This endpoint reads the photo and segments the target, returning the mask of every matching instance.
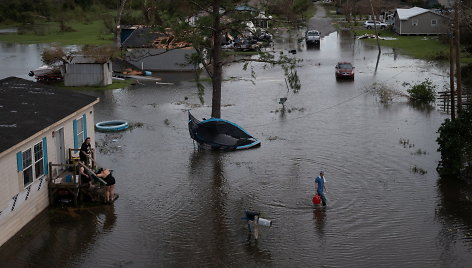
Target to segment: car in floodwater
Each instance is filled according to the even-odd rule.
[[[353,65],[349,62],[338,62],[335,67],[335,75],[336,79],[346,78],[347,79],[354,79],[354,69]]]
[[[319,46],[320,44],[320,32],[316,30],[307,30],[305,34],[305,40],[307,45],[312,45]]]

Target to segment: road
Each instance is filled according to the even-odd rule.
[[[315,29],[321,32],[321,37],[327,36],[331,33],[336,31],[336,29],[333,25],[332,23],[332,19],[326,16],[326,11],[324,7],[319,3],[318,2],[313,4],[315,5],[317,10],[314,16],[308,21],[307,25],[307,29]]]

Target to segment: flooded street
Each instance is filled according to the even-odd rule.
[[[193,74],[154,74],[174,85],[162,85],[149,82],[126,89],[82,92],[100,97],[100,103],[95,106],[95,121],[122,119],[143,126],[119,133],[97,133],[95,142],[100,165],[114,170],[120,197],[114,204],[84,208],[52,208],[45,211],[0,249],[0,263],[10,267],[48,266],[83,267],[198,267],[314,267],[465,267],[472,264],[472,226],[470,215],[462,217],[438,188],[439,177],[435,169],[440,158],[436,145],[437,129],[447,116],[436,108],[418,110],[401,97],[386,106],[367,90],[375,81],[406,93],[403,82],[417,83],[429,77],[441,92],[448,80],[446,66],[404,57],[390,48],[383,48],[378,69],[374,74],[378,50],[355,39],[347,32],[335,32],[323,38],[319,49],[309,49],[297,41],[300,33],[277,40],[275,48],[282,51],[297,50],[293,57],[303,59],[298,70],[302,86],[300,93],[287,92],[282,69],[253,64],[257,76],[254,85],[249,79],[251,73],[242,71],[242,65],[235,64],[226,68],[222,96],[222,117],[237,123],[262,142],[261,148],[232,152],[198,151],[190,138],[187,126],[188,110],[197,118],[210,117],[211,87],[206,85],[205,105],[200,105]],[[26,79],[29,70],[40,65],[39,47],[0,44],[0,58],[12,64],[0,67],[1,79],[12,74]],[[244,210],[260,211],[263,218],[274,220],[272,228],[263,228],[257,243],[248,233],[244,217]],[[313,208],[314,179],[321,169],[327,176],[327,209]],[[336,81],[333,68],[338,61],[351,61],[356,68],[355,81]],[[285,113],[277,101],[287,96]],[[424,170],[426,174],[413,171]]]

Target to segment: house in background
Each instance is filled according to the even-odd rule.
[[[418,7],[414,7],[409,9],[403,9],[399,8],[395,11],[393,28],[396,33],[400,35],[433,35],[448,34],[448,28],[449,18],[441,14],[434,12],[430,10]]]
[[[173,42],[173,38],[171,35],[157,32],[153,28],[142,26],[121,26],[121,46],[124,51],[126,51],[125,55],[126,60],[137,67],[138,69],[154,71],[193,71],[197,68],[193,65],[188,63],[188,57],[195,53],[195,49],[188,47],[181,43]]]
[[[112,84],[112,62],[108,59],[104,59],[99,57],[76,55],[77,56],[72,56],[68,59],[67,59],[63,69],[64,85],[67,86],[106,86]]]
[[[3,244],[49,205],[47,177],[50,172],[48,162],[66,164],[67,148],[80,148],[81,144],[88,135],[94,142],[94,105],[99,102],[99,98],[67,90],[57,89],[38,83],[14,77],[0,79],[0,185],[0,246]]]

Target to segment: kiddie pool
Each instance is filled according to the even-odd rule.
[[[105,131],[103,132],[110,131],[119,131],[127,129],[129,126],[128,122],[123,120],[112,120],[110,121],[105,121],[95,124],[95,128],[99,131]]]

